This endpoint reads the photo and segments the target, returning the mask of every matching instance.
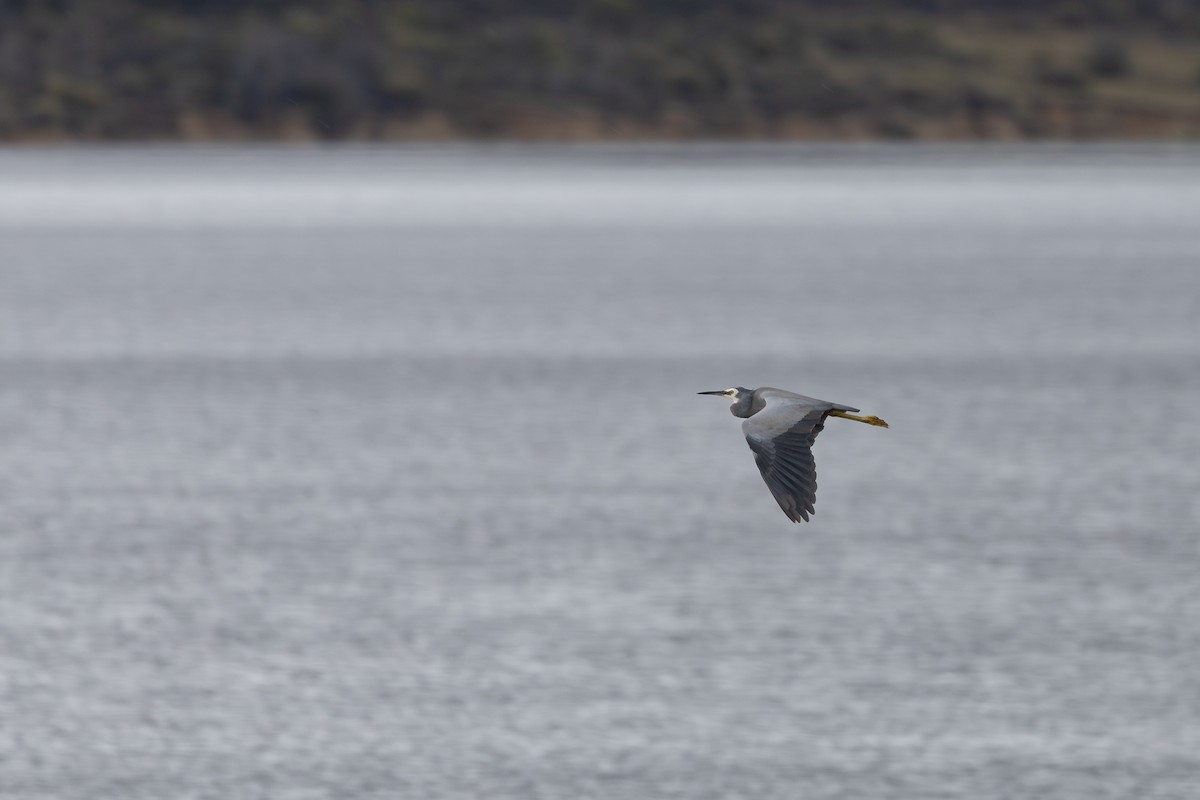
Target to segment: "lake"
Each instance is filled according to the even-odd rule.
[[[1200,146],[739,146],[688,145],[0,149],[0,601],[0,785],[6,798],[754,798],[1165,798],[1200,797]],[[813,522],[793,526],[770,498],[726,403],[697,391],[769,384],[858,407],[889,420],[889,431],[831,418],[815,447],[820,485]]]

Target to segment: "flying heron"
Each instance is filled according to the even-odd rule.
[[[767,486],[785,514],[794,522],[807,521],[814,510],[816,487],[816,470],[811,448],[816,436],[823,430],[826,417],[831,416],[849,419],[886,428],[888,423],[875,416],[859,416],[855,414],[859,409],[770,387],[762,387],[752,390],[741,386],[722,390],[701,392],[697,394],[722,396],[731,400],[731,414],[744,420],[742,428],[757,465]]]

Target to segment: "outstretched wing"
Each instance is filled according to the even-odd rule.
[[[813,512],[817,485],[815,463],[811,450],[815,438],[821,432],[829,407],[819,407],[768,400],[766,407],[743,423],[743,430],[758,467],[766,484],[783,511],[794,522],[807,521]]]

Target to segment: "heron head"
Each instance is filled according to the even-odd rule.
[[[697,394],[711,395],[725,397],[731,401],[730,409],[734,416],[745,418],[749,416],[753,397],[753,390],[743,387],[734,387],[724,390],[701,392]]]
[[[743,387],[734,387],[722,390],[698,392],[701,395],[708,395],[721,396],[731,400],[735,401],[744,395],[749,394],[750,390]]]

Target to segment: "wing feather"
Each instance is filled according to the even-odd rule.
[[[743,429],[765,483],[785,514],[794,522],[807,521],[814,510],[817,483],[815,462],[811,450],[815,438],[823,429],[823,422],[833,404],[816,407],[797,402],[773,402],[769,399],[766,407],[743,423]]]

